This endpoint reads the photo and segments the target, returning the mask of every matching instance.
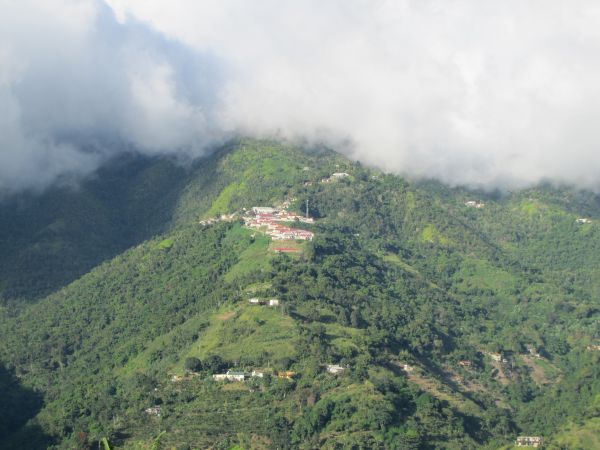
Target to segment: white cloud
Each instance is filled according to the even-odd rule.
[[[32,188],[43,188],[62,175],[89,173],[110,156],[125,149],[133,148],[146,153],[183,153],[195,156],[203,154],[207,148],[222,138],[219,125],[214,124],[215,93],[221,81],[217,59],[184,46],[139,23],[118,24],[108,5],[90,0],[50,0],[46,2],[0,0],[0,146],[0,193]]]
[[[509,0],[502,2],[467,0],[349,0],[286,2],[271,0],[244,1],[240,0],[106,0],[117,14],[117,22],[102,5],[91,0],[51,0],[40,14],[40,2],[0,0],[0,42],[9,42],[3,54],[18,55],[15,73],[0,75],[1,102],[14,105],[9,127],[16,138],[41,146],[46,157],[75,147],[63,136],[110,138],[152,153],[183,151],[196,155],[231,132],[351,143],[341,148],[351,156],[382,168],[415,176],[432,176],[451,183],[517,187],[549,179],[600,189],[600,128],[595,123],[600,114],[600,52],[600,9],[593,0]],[[75,161],[74,170],[85,163],[72,156],[61,160]],[[0,168],[0,185],[7,179]],[[32,39],[34,30],[44,37]]]

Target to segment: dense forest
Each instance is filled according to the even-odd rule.
[[[66,183],[41,194],[18,195],[0,203],[0,417],[0,449],[91,449],[96,447],[151,449],[314,449],[511,449],[518,436],[540,436],[549,449],[600,449],[600,198],[591,193],[547,185],[516,192],[480,192],[426,180],[412,181],[354,163],[327,149],[301,149],[275,142],[244,140],[229,144],[206,159],[190,162],[129,156],[114,161],[89,179]],[[314,223],[295,225],[315,232],[313,242],[293,242],[294,253],[278,252],[265,233],[245,227],[240,217],[252,206],[276,206],[287,200],[290,210],[316,218]],[[247,374],[247,381],[216,381],[212,375],[230,370]],[[250,304],[249,298],[280,300],[277,306]],[[226,220],[199,223],[226,214]]]

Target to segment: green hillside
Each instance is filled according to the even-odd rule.
[[[504,195],[449,188],[435,182],[411,182],[364,167],[329,151],[306,151],[278,143],[241,140],[200,161],[184,165],[177,161],[132,159],[116,161],[79,186],[11,200],[0,207],[0,269],[0,360],[6,369],[0,375],[0,405],[9,405],[13,419],[0,421],[0,448],[95,448],[103,437],[115,448],[265,448],[500,449],[512,446],[517,435],[543,436],[548,448],[594,448],[600,407],[600,352],[594,349],[600,342],[598,294],[600,287],[600,201],[593,194],[546,186]],[[306,203],[316,223],[293,225],[314,231],[314,241],[281,244],[298,250],[290,255],[274,251],[275,246],[263,231],[245,228],[240,218],[246,207],[279,205],[288,199],[291,211],[304,211]],[[231,370],[263,373],[244,382],[213,380],[213,374]],[[249,298],[280,300],[277,306],[250,304]],[[336,171],[350,174],[328,182],[321,181]],[[338,375],[325,370],[332,363],[344,367]],[[465,204],[472,200],[486,204],[479,209]],[[199,223],[226,214],[224,220]]]
[[[126,156],[116,160],[89,179],[78,183],[72,182],[55,187],[41,194],[23,194],[2,200],[0,204],[0,303],[38,300],[73,281],[100,263],[149,238],[166,229],[188,175],[188,170],[167,159],[144,159],[133,156]]]

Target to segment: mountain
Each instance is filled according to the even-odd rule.
[[[0,372],[0,448],[93,448],[104,437],[116,448],[409,448],[422,449],[511,448],[517,436],[542,436],[548,448],[596,448],[600,397],[599,333],[600,199],[592,193],[547,186],[511,193],[488,193],[448,187],[433,181],[412,182],[354,163],[327,149],[301,149],[276,142],[240,140],[201,160],[190,162],[129,156],[111,162],[92,178],[38,195],[24,195],[6,200],[0,208],[1,269]],[[275,242],[260,229],[245,227],[241,217],[253,206],[276,206],[288,202],[287,210],[302,217],[307,209],[315,223],[293,222],[288,226],[313,231],[315,240]],[[217,381],[211,375],[231,370],[249,375],[247,382]],[[249,303],[250,298],[280,300],[277,306]]]

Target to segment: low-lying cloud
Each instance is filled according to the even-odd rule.
[[[217,119],[217,95],[225,78],[225,65],[209,52],[196,51],[138,22],[118,23],[112,10],[101,2],[84,0],[0,1],[0,166],[0,192],[14,192],[22,189],[43,188],[62,176],[88,173],[115,153],[133,149],[148,154],[170,153],[195,156],[202,155],[208,147],[224,137]]]
[[[523,187],[546,179],[600,189],[600,126],[600,58],[600,8],[594,0],[544,0],[491,2],[471,0],[357,0],[285,2],[273,0],[246,1],[240,0],[106,0],[106,4],[96,0],[0,0],[0,190],[9,191],[45,186],[64,174],[89,172],[113,153],[132,148],[144,153],[198,156],[234,134],[326,142],[353,158],[413,177],[434,177],[446,182],[488,187]]]

